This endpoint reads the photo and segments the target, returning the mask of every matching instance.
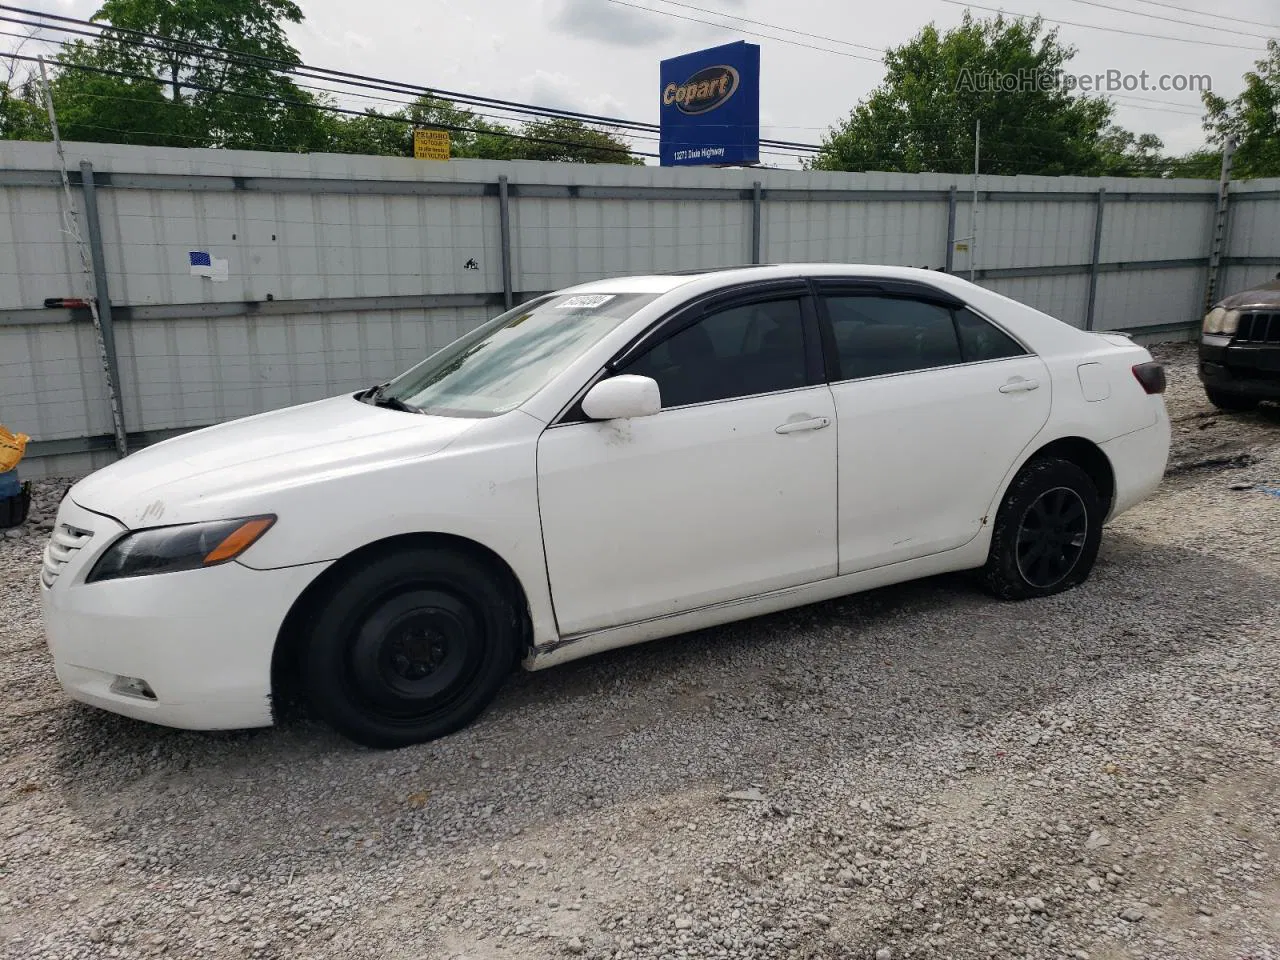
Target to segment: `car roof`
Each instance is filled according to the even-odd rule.
[[[696,285],[703,288],[761,280],[813,276],[836,277],[868,277],[924,281],[936,281],[949,275],[943,272],[922,268],[869,264],[812,262],[808,263],[774,264],[696,268],[665,273],[614,277],[582,283],[569,288],[574,292],[623,293],[666,293],[687,285]]]

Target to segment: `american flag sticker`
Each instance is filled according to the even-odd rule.
[[[190,272],[192,276],[206,277],[211,276],[212,270],[212,261],[211,254],[206,251],[189,251]]]

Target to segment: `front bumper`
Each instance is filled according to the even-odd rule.
[[[1199,376],[1205,386],[1228,393],[1267,400],[1280,400],[1280,344],[1237,343],[1227,336],[1203,335],[1199,347]]]
[[[271,659],[279,629],[292,603],[328,563],[264,571],[253,570],[234,562],[205,569],[85,584],[84,578],[102,552],[126,529],[117,522],[83,509],[68,498],[59,509],[55,538],[65,525],[77,531],[82,543],[67,559],[65,549],[55,561],[55,575],[47,562],[41,588],[43,622],[58,678],[68,696],[102,709],[162,725],[191,729],[238,729],[271,725]],[[144,680],[152,696],[129,691],[120,678]]]

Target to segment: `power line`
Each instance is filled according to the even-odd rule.
[[[271,64],[296,76],[312,79],[330,80],[330,76],[361,78],[357,81],[340,79],[335,82],[349,86],[393,92],[408,95],[413,91],[422,91],[425,95],[438,97],[455,96],[485,103],[494,103],[497,109],[513,112],[525,112],[540,116],[558,117],[567,115],[591,118],[596,122],[608,122],[614,125],[622,125],[631,130],[641,130],[652,134],[659,129],[657,125],[577,113],[573,111],[561,111],[554,108],[539,108],[515,102],[435,90],[395,81],[384,81],[369,77],[321,68],[310,67],[301,63],[292,63],[250,54],[238,54],[239,59]],[[22,25],[91,37],[95,39],[109,39],[147,49],[191,55],[193,46],[217,55],[205,54],[205,60],[236,65],[243,65],[223,51],[201,44],[191,44],[123,28],[108,28],[91,21],[25,10],[0,4],[0,9],[9,9],[39,17],[80,24],[94,28],[94,33],[70,28],[0,16],[0,20],[8,20]],[[774,140],[761,138],[761,153],[791,156],[797,151],[817,151],[822,148],[816,145]],[[325,93],[379,100],[404,106],[413,106],[412,101],[397,100],[349,91],[297,83],[298,88],[314,90]],[[315,103],[309,105],[318,109],[350,115],[384,120],[394,123],[408,122],[403,118],[391,117],[373,112],[358,112]],[[592,147],[594,145],[513,134],[506,134],[513,138],[567,145]],[[1161,110],[1188,116],[1197,115],[1165,107],[1133,106],[1134,109]],[[124,33],[145,39],[134,41],[127,41],[108,30]],[[703,9],[671,0],[658,0],[700,11]],[[467,132],[473,128],[440,124],[440,126]],[[1173,104],[1173,101],[1159,101],[1148,98],[1132,98],[1154,103]],[[40,42],[64,44],[68,41],[37,38]],[[505,120],[510,119],[489,114],[474,114],[492,119]],[[144,79],[164,83],[155,77],[135,75],[136,79]],[[649,140],[653,138],[631,133],[632,139]],[[282,104],[300,106],[304,104],[280,100]],[[175,42],[183,45],[179,47],[163,45]],[[198,88],[193,84],[180,84],[193,89]],[[26,39],[30,38],[26,35],[15,35]],[[493,131],[475,131],[489,134]],[[637,7],[655,12],[651,8]],[[776,27],[785,31],[791,28]],[[760,24],[760,21],[745,21]],[[159,45],[150,41],[161,41]],[[595,147],[604,150],[611,148]],[[733,18],[726,14],[725,18]]]
[[[1136,11],[1093,0],[1072,0],[1070,1],[1084,5],[1140,17],[1194,27],[1199,29],[1250,37],[1256,39],[1257,35],[1256,31],[1245,32],[1225,27],[1220,27],[1195,23],[1187,20],[1150,13]]]
[[[310,84],[293,82],[293,86],[303,90],[369,99],[405,107],[413,107],[416,101],[398,99]],[[4,36],[25,39],[33,39],[40,43],[65,47],[75,41],[36,37],[0,30],[0,36]],[[516,119],[508,116],[474,111],[468,111],[471,115],[482,118],[506,122],[511,122]],[[627,138],[639,140],[656,141],[652,131],[646,130],[642,133],[626,133]],[[394,123],[402,122],[401,118],[390,117],[385,114],[373,112],[359,114],[374,119],[382,119]],[[154,82],[168,87],[172,82],[153,77]],[[84,31],[72,31],[68,28],[59,27],[51,29],[79,33]],[[0,21],[17,20],[0,15]],[[147,49],[165,50],[159,47],[147,47]],[[324,104],[316,103],[317,108],[323,109]],[[224,91],[223,95],[235,95],[228,91]],[[121,96],[120,100],[130,100]],[[187,85],[180,81],[179,86]],[[141,103],[150,101],[133,101]]]
[[[1203,113],[1198,111],[1179,109],[1174,106],[1152,106],[1125,102],[1116,105],[1134,109],[1138,109],[1164,112],[1191,117],[1202,117]],[[1110,95],[1119,99],[1121,95],[1112,94]]]
[[[199,52],[202,59],[242,67],[248,62],[309,79],[349,78],[348,85],[412,95],[424,95],[461,102],[495,106],[543,117],[570,117],[617,126],[630,125],[631,121],[597,116],[448,91],[311,66],[298,62],[247,53],[232,53],[213,46],[192,41],[174,41],[169,38],[127,28],[0,4],[0,10],[8,10],[40,18],[92,27],[96,32],[89,32],[48,24],[0,16],[2,20],[100,39],[111,40],[161,52],[181,53],[190,56]],[[140,37],[141,41],[127,41],[118,34]]]
[[[694,6],[675,0],[655,0],[658,2],[719,16],[727,19],[769,28],[834,43],[838,43],[870,49],[880,49],[865,45],[852,43],[827,36],[809,33],[778,25]],[[1173,108],[1181,105],[1173,101],[1159,101],[1152,99],[1152,103],[1168,104],[1168,106],[1153,107],[1130,105],[1133,109],[1143,109],[1164,112],[1181,113],[1185,115],[1200,115],[1187,113]],[[608,0],[624,6],[628,6],[656,13],[664,13],[664,11],[643,7],[620,0]],[[697,20],[693,18],[680,18],[684,19],[692,19],[696,22],[707,23],[707,21]],[[828,129],[826,128],[812,127],[807,129]],[[780,38],[767,38],[787,42]],[[824,52],[839,53],[839,51],[832,51],[828,50]],[[708,24],[715,26],[725,26],[721,24]],[[1089,0],[1079,0],[1079,2],[1089,2]],[[765,36],[762,33],[752,35]]]
[[[971,3],[966,0],[941,0],[945,3],[1010,16],[1016,19],[1028,19],[1037,18],[1052,23],[1146,38],[1165,40],[1203,46],[1210,46],[1238,50],[1244,49],[1262,51],[1266,48],[1254,47],[1243,47],[1237,43],[1222,43],[1205,40],[1198,40],[1104,26],[1007,11],[1001,8],[993,8]]]
[[[743,17],[730,13],[703,8],[675,0],[656,0],[656,2],[719,16],[725,19],[754,25],[832,43],[838,43],[884,53],[881,48],[858,44],[823,35],[805,32],[775,24]],[[1175,101],[1136,97],[1128,99],[1143,100],[1150,103],[1162,105],[1158,107],[1130,105],[1133,109],[1146,109],[1187,115],[1201,116],[1199,112],[1188,113],[1176,108],[1189,106]],[[1091,0],[1075,0],[1078,2],[1123,12],[1131,12],[1139,16],[1147,16],[1136,11],[1128,11]],[[1197,26],[1189,22],[1168,18],[1156,17],[1192,26]],[[1227,32],[1248,36],[1256,35],[1239,31],[1227,30]],[[828,129],[826,128],[812,127],[803,129]],[[1140,0],[1140,2],[1153,2],[1153,0]]]
[[[1147,106],[1125,103],[1115,105],[1119,107],[1127,107],[1131,109],[1137,109],[1168,113],[1191,118],[1199,118],[1203,116],[1202,114],[1170,108],[1151,106]]]
[[[658,154],[592,144],[576,141],[569,141],[518,134],[507,131],[500,132],[444,123],[432,123],[434,127],[456,132],[466,132],[567,147],[583,148],[609,153],[633,154],[657,159]],[[232,97],[254,100],[275,105],[317,110],[359,117],[370,117],[368,113],[320,103],[280,98],[246,92],[218,90],[214,88],[185,81],[177,81],[180,87]],[[63,63],[61,68],[123,78],[159,82],[152,76],[78,64]],[[376,119],[402,123],[413,124],[413,118],[401,118],[385,115],[377,115]],[[39,58],[14,53],[6,55],[18,60],[37,63]]]
[[[1131,94],[1110,94],[1121,99],[1135,100],[1152,103],[1185,107],[1189,109],[1199,109],[1190,104],[1184,104],[1168,100],[1139,96]]]
[[[1195,14],[1200,16],[1257,26],[1272,30],[1280,30],[1280,25],[1236,17],[1228,16],[1218,12],[1207,12],[1159,0],[1137,0],[1135,1],[1155,6]]]
[[[202,135],[181,133],[173,130],[164,131],[152,130],[128,130],[106,126],[98,123],[78,121],[77,125],[84,128],[128,136],[167,137],[196,143],[204,139]],[[80,95],[87,99],[114,102],[124,102],[150,106],[159,106],[184,110],[192,110],[196,109],[192,104],[167,100],[159,102],[110,94],[85,93]],[[266,151],[279,151],[280,143],[265,143],[253,140],[247,141],[237,141],[236,149],[257,148]],[[761,151],[782,156],[792,156],[784,151]],[[390,120],[393,124],[398,121]]]
[[[674,13],[621,0],[606,0],[610,3],[663,16],[725,29],[733,29],[738,32],[771,40],[776,42],[879,64],[883,61],[878,57],[871,57],[846,51],[832,50],[828,48],[772,36],[754,31],[731,27],[728,25]],[[840,43],[845,41],[830,41]]]
[[[416,101],[399,99],[324,86],[291,81],[299,89],[384,102],[408,108],[414,106]],[[520,122],[518,118],[502,115],[491,114],[472,110],[468,112],[475,116],[507,122]],[[66,45],[72,41],[60,40],[45,38],[36,38],[41,42],[54,45]],[[153,49],[161,52],[172,49],[163,47],[143,44],[134,44],[147,49]],[[653,137],[629,132],[626,135],[634,139],[654,139]],[[158,84],[166,85],[171,83],[160,78],[154,78]],[[25,21],[20,21],[0,15],[0,21],[7,20],[25,23]],[[0,31],[0,35],[9,36],[27,36]],[[642,130],[646,133],[652,133],[648,128],[637,125],[635,129]],[[69,31],[69,28],[61,27],[49,28],[61,31]],[[309,74],[296,73],[294,76],[310,78]],[[532,114],[539,119],[543,119],[543,114]],[[84,35],[97,36],[85,33],[81,31],[73,31]],[[366,84],[357,84],[356,86],[370,87]],[[210,61],[213,62],[229,62],[224,60]]]
[[[204,51],[205,58],[233,65],[243,65],[244,60],[308,79],[332,80],[336,78],[344,84],[389,92],[430,97],[471,105],[477,105],[547,118],[568,118],[617,128],[640,129],[653,132],[659,131],[659,125],[626,119],[548,107],[395,81],[252,54],[232,54],[210,45],[191,41],[176,41],[180,47],[166,46],[166,50],[190,55],[196,51]],[[176,43],[172,39],[137,30],[4,4],[0,4],[0,9],[42,19],[92,28],[99,32],[94,36],[123,41],[117,34],[124,34],[164,44]],[[761,145],[785,147],[790,150],[817,150],[819,145],[761,139]],[[66,29],[52,24],[37,23],[32,25],[55,30]]]
[[[750,19],[731,13],[694,6],[677,0],[656,0],[662,3],[720,17],[739,22],[765,27],[770,29],[831,43],[835,43],[872,51],[881,54],[885,52],[883,48],[842,40],[827,36],[807,32],[766,22]]]
[[[306,108],[360,117],[368,117],[393,123],[414,124],[412,119],[366,113],[328,105],[271,97],[265,95],[213,90],[204,86],[180,80],[179,87],[209,92],[218,92],[225,96],[246,98],[277,105]],[[438,128],[568,147],[577,147],[604,152],[632,154],[656,159],[658,154],[594,144],[472,128],[456,125],[432,124]],[[167,99],[160,102],[103,94],[88,94],[89,98],[153,105],[160,105],[193,109],[192,105]],[[197,140],[195,136],[169,131],[127,131],[85,122],[84,127],[110,132],[139,135],[171,136],[187,140]],[[155,77],[81,65],[65,64],[67,68],[123,78],[155,81]],[[762,152],[782,156],[791,156],[790,151],[762,148]],[[28,62],[38,62],[38,58],[16,54],[8,54],[16,59]],[[254,141],[251,146],[268,146]]]

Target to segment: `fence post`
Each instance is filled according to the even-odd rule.
[[[953,272],[956,223],[957,207],[957,187],[953,184],[950,188],[948,194],[948,209],[945,260],[944,271],[949,274]]]
[[[1228,137],[1223,148],[1221,169],[1216,211],[1212,237],[1206,286],[1205,312],[1209,310],[1215,301],[1219,270],[1226,243],[1226,227],[1233,156],[1236,144],[1234,138]]]
[[[752,223],[751,248],[752,264],[761,264],[762,196],[762,185],[761,181],[754,181],[752,191]]]
[[[1103,187],[1098,190],[1096,205],[1094,230],[1088,292],[1087,309],[1085,323],[1085,330],[1094,330],[1096,296],[1098,283],[1106,189]]]
[[[118,453],[123,457],[127,454],[127,432],[123,409],[124,403],[114,332],[112,311],[103,246],[93,167],[91,161],[83,160],[80,164],[82,193],[84,205],[92,271],[109,392],[114,395],[113,412],[115,440]]]
[[[507,175],[501,175],[498,180],[501,245],[501,267],[505,310],[510,310],[513,305],[510,220],[509,213],[509,183]]]

